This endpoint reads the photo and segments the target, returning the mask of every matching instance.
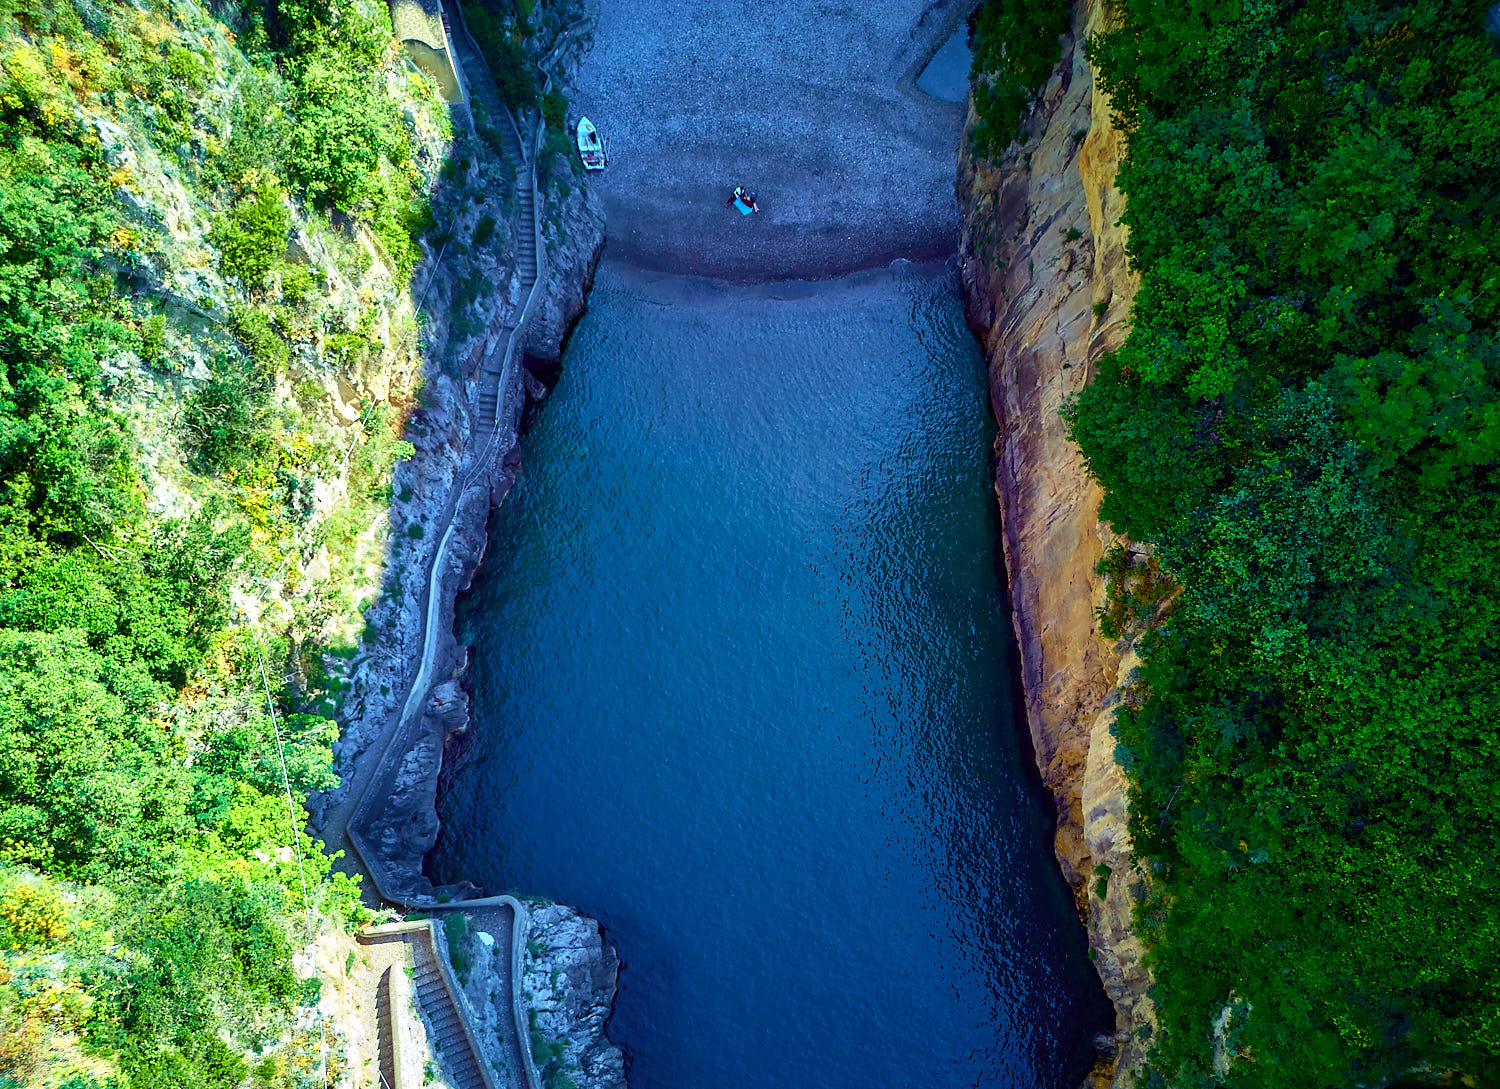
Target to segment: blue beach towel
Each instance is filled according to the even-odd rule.
[[[733,202],[734,206],[740,211],[742,215],[747,215],[751,214],[753,210],[750,205],[743,202],[740,198],[736,197]]]

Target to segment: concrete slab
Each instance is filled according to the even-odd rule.
[[[593,49],[583,59],[575,83],[572,112],[588,115],[610,143],[611,165],[593,178],[607,207],[608,255],[647,268],[745,281],[826,277],[904,257],[929,260],[954,252],[958,226],[953,178],[965,107],[917,91],[914,80],[972,6],[964,0],[886,0],[862,5],[834,0],[767,0],[742,4],[716,0],[608,0],[600,5]],[[736,183],[756,193],[762,212],[744,218],[724,204]]]

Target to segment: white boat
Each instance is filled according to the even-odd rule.
[[[606,151],[594,125],[585,117],[580,117],[577,126],[577,144],[584,167],[588,170],[602,170],[606,164]]]

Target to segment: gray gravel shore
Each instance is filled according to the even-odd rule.
[[[884,0],[861,6],[830,0],[773,0],[761,3],[726,3],[721,0],[602,0],[593,47],[579,67],[570,113],[587,115],[610,142],[611,165],[593,179],[606,204],[609,255],[643,267],[743,281],[829,277],[903,257],[919,260],[945,257],[955,249],[958,221],[953,182],[964,107],[930,97],[915,88],[915,76],[969,9],[953,0]],[[724,204],[736,183],[756,193],[762,212],[744,218]]]

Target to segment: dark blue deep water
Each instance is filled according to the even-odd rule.
[[[902,266],[831,284],[736,288],[680,279],[644,279],[606,265],[567,351],[560,383],[525,442],[525,472],[492,524],[491,554],[463,621],[475,642],[475,748],[444,799],[440,875],[562,900],[600,919],[625,960],[610,1035],[628,1051],[632,1089],[853,1089],[992,1086],[1071,1089],[1108,1014],[1048,843],[1049,822],[1013,709],[1008,618],[994,561],[999,519],[987,486],[988,419],[981,361],[957,302],[934,271]]]

